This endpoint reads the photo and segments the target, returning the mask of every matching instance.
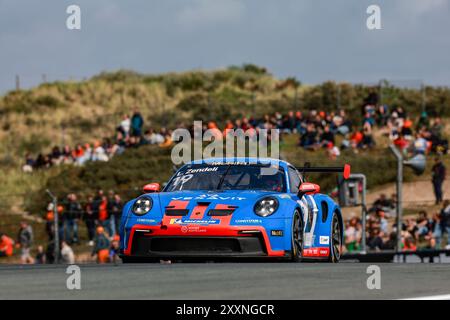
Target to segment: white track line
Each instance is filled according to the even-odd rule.
[[[450,294],[446,294],[444,295],[440,295],[428,296],[418,297],[402,299],[400,300],[450,300]]]

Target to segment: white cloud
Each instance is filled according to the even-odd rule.
[[[245,12],[245,6],[242,0],[195,0],[178,12],[177,17],[178,23],[187,28],[194,28],[220,24],[232,23],[240,20],[243,16]]]

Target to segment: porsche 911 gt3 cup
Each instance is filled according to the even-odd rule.
[[[160,259],[171,259],[180,260],[192,258],[220,259],[239,258],[265,258],[288,259],[292,261],[311,259],[334,262],[339,261],[343,236],[343,222],[340,207],[329,196],[319,193],[320,189],[318,185],[304,181],[303,173],[312,171],[331,172],[342,172],[346,178],[350,173],[348,165],[341,168],[318,168],[306,167],[299,170],[287,162],[273,159],[247,158],[196,160],[181,167],[172,177],[161,192],[157,182],[144,186],[144,194],[124,205],[120,229],[120,251],[123,262],[136,262]]]

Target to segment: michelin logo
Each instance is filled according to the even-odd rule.
[[[173,224],[184,225],[194,224],[203,225],[208,225],[219,224],[220,222],[220,220],[208,220],[192,219],[184,220],[177,218],[175,218],[170,220],[170,224],[173,225]]]

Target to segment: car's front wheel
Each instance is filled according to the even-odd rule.
[[[302,260],[304,241],[303,224],[303,220],[301,215],[299,211],[297,209],[294,213],[292,227],[292,241],[291,260],[295,262],[298,262]]]

